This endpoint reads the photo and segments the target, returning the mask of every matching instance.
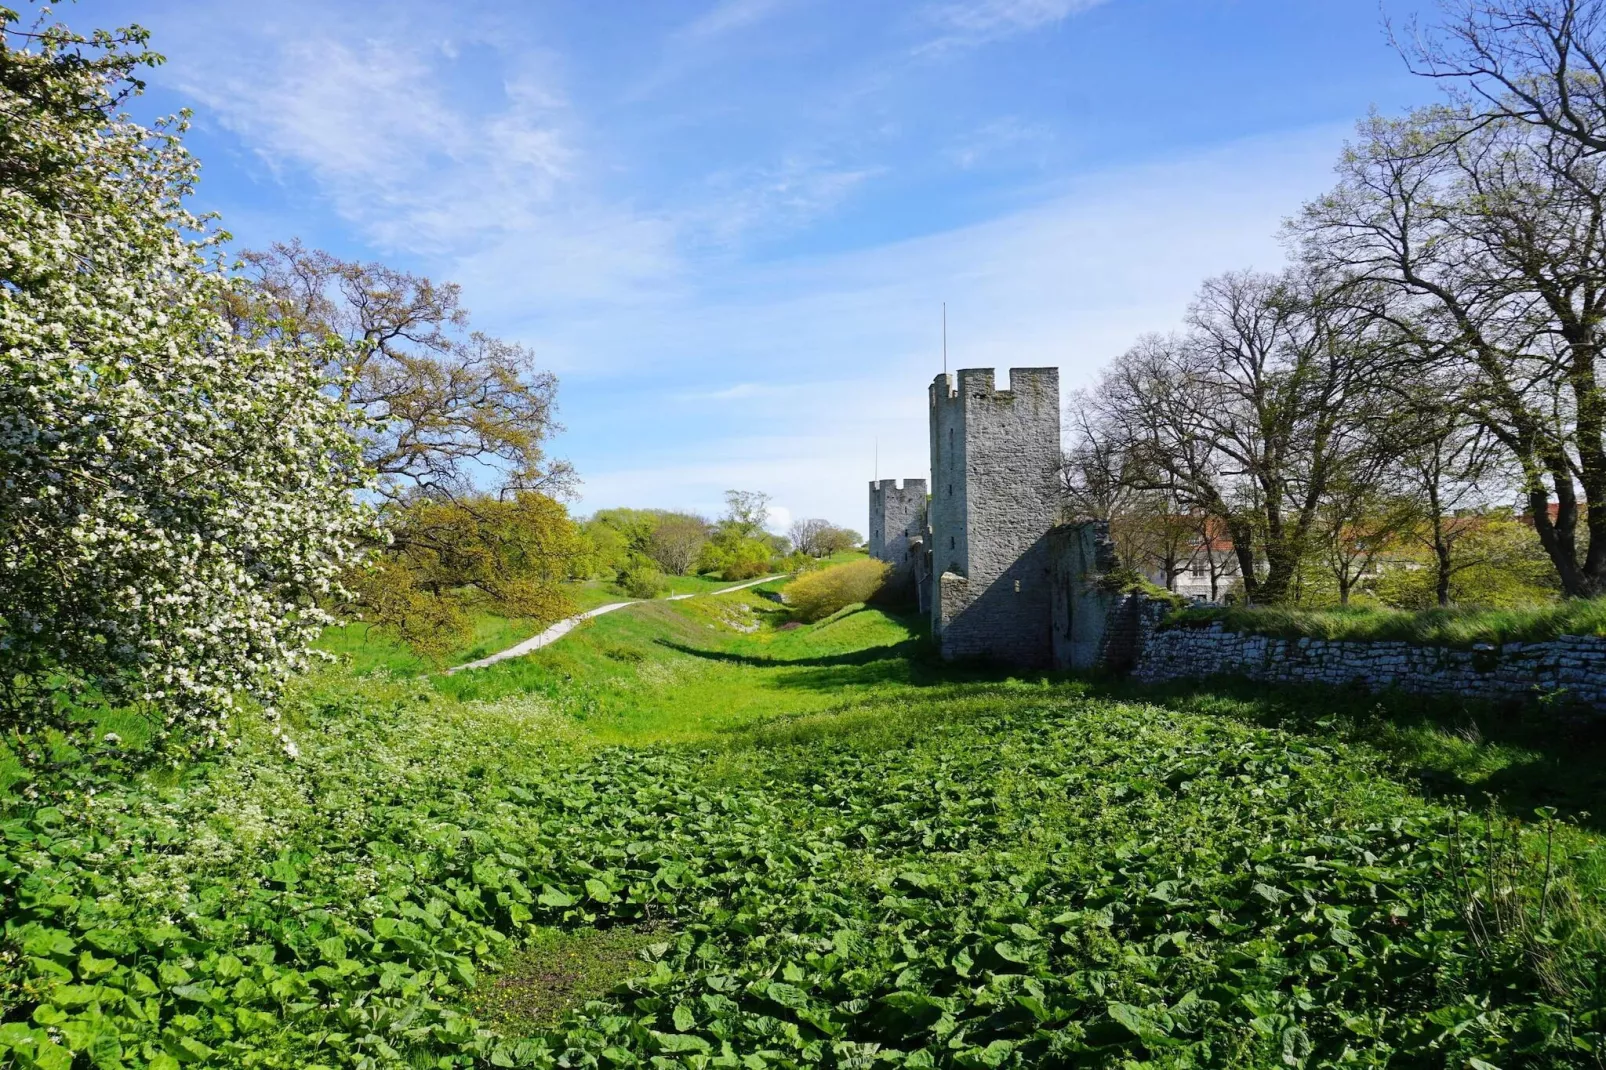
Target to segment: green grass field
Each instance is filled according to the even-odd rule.
[[[565,585],[565,590],[582,610],[590,609],[608,603],[637,600],[611,580],[593,579],[587,581]],[[689,594],[693,595],[710,594],[735,585],[738,581],[729,581],[718,577],[699,575],[665,576],[668,588],[661,597]]]
[[[439,667],[366,623],[354,622],[327,629],[317,645],[320,650],[333,655],[358,676],[381,672],[402,675],[419,675],[434,671]],[[474,618],[474,635],[471,641],[444,658],[444,665],[461,665],[515,645],[540,631],[546,622],[509,618],[482,612]],[[613,582],[599,579],[564,584],[564,590],[580,612],[611,603],[636,601]],[[669,587],[664,596],[710,594],[735,585],[729,581],[706,575],[665,577]],[[837,555],[849,559],[860,555]]]
[[[284,707],[300,756],[294,762],[248,717],[239,745],[178,766],[49,770],[14,788],[1,822],[0,1066],[691,1066],[1502,1067],[1599,1065],[1606,1046],[1600,732],[1527,714],[1317,692],[1136,686],[945,668],[910,621],[860,606],[800,629],[761,590],[633,608],[596,619],[536,655],[452,676],[417,676],[356,633],[339,637],[351,661],[302,680]]]

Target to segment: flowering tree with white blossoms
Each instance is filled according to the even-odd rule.
[[[137,29],[79,37],[58,26],[22,26],[16,12],[0,7],[0,336],[0,719],[15,729],[46,723],[65,705],[58,697],[140,705],[166,723],[218,740],[240,695],[256,695],[268,710],[285,675],[300,666],[328,617],[318,606],[373,533],[371,514],[353,495],[364,479],[351,417],[320,372],[332,355],[317,344],[235,333],[222,314],[237,286],[222,261],[222,235],[184,207],[198,168],[181,144],[182,122],[142,127],[117,111],[139,65],[158,62]]]

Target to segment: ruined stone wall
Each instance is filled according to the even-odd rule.
[[[869,551],[871,556],[892,566],[886,583],[897,595],[913,597],[915,580],[914,549],[925,529],[927,484],[925,479],[907,479],[901,488],[895,479],[869,483]]]
[[[1467,649],[1412,644],[1399,641],[1366,642],[1275,638],[1229,632],[1218,621],[1206,627],[1179,627],[1153,631],[1144,642],[1133,675],[1140,680],[1198,679],[1216,675],[1233,675],[1266,682],[1358,687],[1371,691],[1393,688],[1412,693],[1453,695],[1473,699],[1534,699],[1553,695],[1606,712],[1606,639],[1592,636],[1567,636],[1544,642],[1482,645]]]
[[[1138,592],[1126,592],[1114,596],[1095,662],[1096,667],[1120,675],[1129,675],[1139,666],[1161,624],[1174,608],[1173,602]]]
[[[939,376],[931,388],[932,502],[930,519],[935,590],[932,608],[933,633],[945,658],[978,657],[1026,666],[1046,666],[1052,663],[1050,558],[1047,535],[1058,519],[1057,469],[1061,455],[1058,368],[1011,369],[1009,389],[997,390],[992,369],[962,369],[955,377]]]
[[[1105,634],[1116,613],[1117,595],[1104,586],[1103,579],[1118,564],[1106,521],[1090,521],[1058,526],[1049,532],[1048,548],[1051,572],[1051,608],[1050,621],[1053,667],[1063,670],[1086,670],[1101,665]]]

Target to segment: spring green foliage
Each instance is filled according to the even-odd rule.
[[[1102,697],[1085,684],[950,675],[895,618],[863,608],[782,633],[783,608],[747,592],[610,614],[535,656],[454,677],[391,683],[332,671],[309,681],[289,710],[304,756],[289,764],[259,731],[186,774],[41,773],[0,819],[1,1061],[66,1068],[70,1049],[96,1065],[339,1066],[598,1065],[1227,1066],[1573,1066],[1602,1053],[1599,867],[1595,835],[1571,824],[1492,822],[1415,795],[1391,753],[1336,727],[1252,724],[1265,701],[1224,698],[1213,708],[1182,692]]]
[[[1167,627],[1200,627],[1219,620],[1229,631],[1289,638],[1311,637],[1332,640],[1376,641],[1392,640],[1463,647],[1484,643],[1537,642],[1565,635],[1606,635],[1606,599],[1590,599],[1508,609],[1435,609],[1413,612],[1367,607],[1357,607],[1310,610],[1285,607],[1192,607],[1175,612],[1168,618]]]
[[[574,560],[585,554],[584,540],[562,505],[545,495],[524,490],[504,499],[476,494],[453,500],[419,499],[387,513],[391,542],[370,565],[354,573],[349,583],[358,596],[353,611],[419,655],[440,662],[475,639],[475,618],[487,613],[545,624],[575,612],[562,586]]]
[[[787,585],[783,594],[799,620],[811,623],[821,620],[851,605],[868,602],[879,592],[890,569],[886,563],[868,558],[809,572]]]
[[[715,526],[696,558],[695,570],[701,574],[717,573],[726,580],[739,581],[755,578],[779,570],[779,562],[791,548],[787,540],[766,534],[764,527],[768,520],[768,495],[762,492],[730,490],[725,493],[727,512]]]
[[[1121,567],[1104,574],[1101,578],[1100,586],[1115,593],[1126,594],[1141,594],[1153,599],[1170,602],[1179,609],[1186,604],[1183,598],[1151,581],[1135,568]]]
[[[736,528],[727,527],[717,530],[701,550],[695,567],[700,574],[718,573],[724,580],[737,582],[762,576],[773,570],[777,556],[775,548],[767,538],[742,536]]]
[[[1452,518],[1447,524],[1461,523],[1466,528],[1455,539],[1450,578],[1450,598],[1454,603],[1482,608],[1517,608],[1556,599],[1560,587],[1554,566],[1535,537],[1532,525],[1502,509],[1471,517]],[[1371,584],[1376,597],[1385,604],[1404,609],[1424,609],[1435,605],[1433,556],[1421,544],[1420,538],[1415,544],[1403,541]]]
[[[617,508],[597,511],[582,527],[592,550],[584,575],[607,573],[623,574],[628,569],[652,568],[671,576],[683,576],[696,563],[708,537],[710,526],[706,520],[693,514],[656,510]]]
[[[665,576],[648,561],[634,561],[618,575],[618,586],[634,599],[652,599],[668,591],[669,585]]]

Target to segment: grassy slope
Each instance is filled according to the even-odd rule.
[[[783,585],[778,581],[715,599],[645,605],[592,620],[564,641],[525,657],[466,674],[431,681],[437,691],[463,701],[492,701],[522,694],[539,694],[601,741],[628,743],[712,741],[731,730],[782,712],[794,715],[835,706],[907,684],[914,670],[908,658],[917,642],[903,624],[878,612],[857,607],[808,629],[779,633],[768,626],[784,619],[782,608],[762,595]]]
[[[363,623],[350,623],[340,627],[327,629],[317,644],[318,648],[339,657],[355,675],[366,675],[377,671],[401,675],[416,675],[431,672],[435,667],[431,661],[415,654],[404,645],[381,634],[370,625]],[[474,619],[474,635],[471,641],[451,653],[445,660],[446,664],[453,665],[475,660],[523,641],[541,629],[539,622],[523,619],[511,619],[488,613],[478,613]]]
[[[1513,609],[1483,610],[1450,608],[1411,612],[1372,607],[1317,610],[1276,607],[1199,607],[1180,610],[1169,619],[1169,626],[1201,626],[1220,620],[1231,631],[1291,638],[1305,637],[1362,641],[1393,640],[1464,647],[1482,643],[1535,642],[1567,635],[1606,636],[1606,598]]]
[[[360,622],[326,630],[317,647],[342,659],[357,676],[379,671],[402,675],[417,675],[433,671],[432,663],[408,650],[406,646],[380,634],[371,626]],[[472,661],[512,646],[539,632],[541,623],[525,619],[513,619],[482,612],[474,617],[474,639],[444,659],[449,666]],[[563,585],[579,611],[590,610],[603,604],[635,600],[612,582],[596,579]],[[709,594],[734,584],[716,577],[694,576],[667,577],[667,595]],[[845,560],[863,555],[837,555]]]
[[[1540,927],[1535,832],[1458,815],[1418,789],[1503,787],[1525,808],[1550,762],[1590,764],[1589,743],[1452,709],[1403,711],[1322,694],[1137,689],[945,672],[899,619],[858,608],[801,631],[770,631],[773,604],[754,591],[603,616],[538,655],[451,678],[358,681],[339,671],[308,681],[290,707],[304,758],[287,765],[259,735],[183,779],[102,784],[93,803],[68,793],[53,814],[17,807],[0,873],[11,930],[35,958],[0,964],[0,1013],[19,1025],[45,992],[43,1021],[111,1021],[133,1063],[164,1050],[211,1065],[345,1065],[359,1058],[539,1065],[561,1050],[576,1062],[759,1054],[765,1063],[865,1060],[911,1051],[942,1065],[1120,1064],[1281,1066],[1351,1057],[1393,1065],[1573,1065],[1598,1038],[1598,837],[1591,827],[1560,827]],[[117,993],[148,988],[162,1019],[146,1024],[119,1008]],[[1583,809],[1601,790],[1581,774],[1546,801]],[[60,901],[19,896],[18,872]],[[102,829],[92,855],[74,848],[79,829]],[[602,1002],[576,1006],[641,970]],[[461,1018],[470,1006],[495,1028]]]

